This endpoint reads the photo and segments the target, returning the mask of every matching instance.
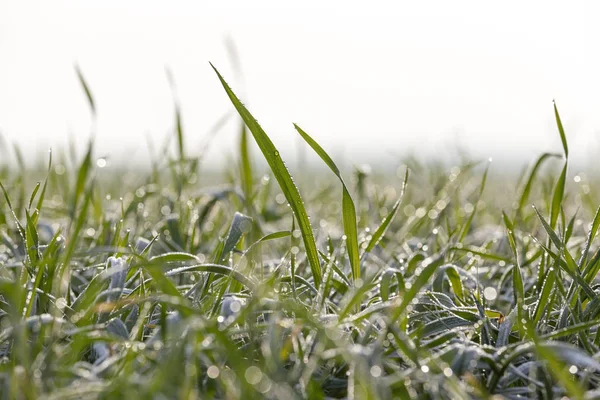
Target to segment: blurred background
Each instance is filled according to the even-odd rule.
[[[600,147],[600,54],[598,50],[600,4],[591,0],[563,2],[404,1],[400,2],[303,1],[293,5],[278,1],[159,2],[155,1],[0,1],[0,134],[6,144],[21,144],[28,160],[38,159],[50,148],[62,148],[72,139],[82,149],[91,133],[95,131],[97,156],[107,155],[110,163],[146,163],[149,141],[158,146],[174,130],[174,97],[180,104],[189,152],[202,149],[216,122],[229,113],[231,118],[215,135],[207,159],[214,165],[222,164],[235,152],[239,123],[209,61],[221,72],[284,154],[297,158],[300,141],[291,123],[296,122],[339,161],[348,165],[367,163],[395,165],[399,158],[411,153],[421,158],[451,160],[463,154],[519,167],[544,151],[561,151],[551,101],[556,98],[570,144],[572,163],[598,168],[593,162]],[[77,63],[92,90],[98,115],[93,118],[74,70]],[[170,88],[167,69],[176,83],[175,95]]]

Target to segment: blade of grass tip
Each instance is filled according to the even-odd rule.
[[[216,68],[210,64],[217,75],[227,94],[236,109],[248,127],[263,154],[296,218],[303,238],[308,260],[316,287],[319,287],[322,278],[320,263],[313,232],[308,216],[298,189],[281,158],[278,151],[270,139],[252,115],[235,95]]]
[[[171,69],[165,66],[165,71],[173,99],[175,111],[175,127],[176,131],[178,148],[180,162],[185,159],[184,148],[184,140],[183,127],[180,107],[179,102],[177,96],[177,87]]]
[[[75,67],[76,72],[80,83],[86,95],[93,116],[97,115],[96,114],[96,110],[95,103],[93,96],[89,87],[81,71],[80,67],[76,64]]]
[[[0,187],[2,190],[5,198],[6,204],[7,204],[16,224],[17,228],[18,231],[23,241],[24,243],[25,241],[25,233],[24,229],[17,216],[15,212],[9,197],[6,189],[0,180]]]
[[[553,104],[555,116],[556,121],[563,147],[565,159],[568,159],[568,146],[565,133],[557,107],[556,103],[553,99]]]
[[[404,196],[405,191],[409,175],[409,169],[407,166],[406,169],[404,179],[400,195],[398,199],[394,205],[391,211],[388,213],[379,226],[375,231],[365,250],[365,253],[369,253],[379,242],[385,234],[388,228],[394,219],[397,212]]]
[[[229,60],[232,66],[235,73],[238,77],[241,77],[242,71],[241,63],[238,50],[234,40],[230,35],[227,35],[224,40],[226,49],[229,57]]]
[[[592,223],[591,228],[588,234],[584,249],[578,262],[578,269],[581,271],[585,271],[586,261],[588,257],[590,247],[600,226],[600,206],[597,210]]]
[[[252,223],[253,219],[243,214],[236,212],[234,216],[222,250],[219,259],[219,263],[223,263],[229,256],[229,254],[237,245],[241,239],[243,235],[249,232],[252,227]]]
[[[479,200],[480,200],[484,190],[491,161],[491,158],[488,163],[484,172],[480,186],[480,189],[478,195],[477,200],[474,205],[473,209],[468,218],[462,229],[458,238],[458,243],[462,242],[468,233],[474,217],[477,211]]]
[[[40,188],[41,184],[40,182],[37,182],[36,185],[33,190],[29,200],[27,210],[30,210],[34,199],[37,193]]]
[[[554,112],[557,125],[563,148],[565,161],[563,169],[555,187],[553,195],[551,211],[551,219],[550,226],[554,229],[557,221],[564,194],[565,185],[568,162],[568,146],[564,130],[555,101],[553,101]]]
[[[544,162],[548,159],[555,157],[560,157],[560,154],[554,153],[543,153],[537,160],[533,166],[526,182],[522,189],[518,205],[518,210],[521,211],[526,204],[529,198],[531,191],[531,189],[537,173],[541,167]]]
[[[356,209],[354,203],[346,185],[337,166],[323,148],[309,135],[297,125],[293,124],[295,128],[302,137],[319,156],[338,178],[342,185],[342,204],[343,224],[344,232],[346,236],[346,244],[351,266],[354,281],[360,278],[360,258],[359,254]]]
[[[557,247],[556,248],[560,250],[562,248],[563,244],[562,242],[554,230],[550,225],[544,218],[539,211],[534,205],[533,207],[535,211],[538,218],[542,224],[543,228],[544,228],[553,244]]]
[[[42,190],[38,199],[38,201],[36,207],[39,212],[41,212],[41,211],[45,197],[48,181],[49,176],[50,176],[52,165],[52,151],[50,148],[49,153],[48,171],[42,187]]]

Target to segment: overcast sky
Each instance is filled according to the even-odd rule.
[[[530,160],[543,150],[561,150],[552,112],[552,98],[557,100],[574,156],[587,157],[600,149],[600,23],[600,3],[593,1],[386,1],[298,1],[294,7],[283,1],[63,1],[41,2],[0,0],[0,132],[9,141],[24,144],[30,155],[63,145],[70,133],[83,146],[92,126],[89,109],[73,69],[77,62],[90,85],[96,101],[98,154],[109,153],[115,158],[144,158],[147,134],[160,141],[173,127],[173,102],[164,68],[169,65],[175,77],[190,149],[199,149],[209,127],[232,107],[208,62],[214,63],[280,148],[292,154],[299,141],[291,123],[296,122],[333,153],[355,162],[390,160],[408,150],[435,156],[450,152],[458,142],[479,158]],[[232,125],[219,133],[212,159],[219,160],[236,137]],[[237,76],[227,49],[226,38],[236,43],[244,78]]]

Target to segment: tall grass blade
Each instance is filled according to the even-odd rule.
[[[518,206],[518,210],[521,210],[525,207],[530,196],[532,187],[536,177],[539,170],[542,166],[545,161],[551,158],[560,157],[560,155],[555,153],[543,153],[537,160],[533,166],[530,172],[526,182],[521,191]]]
[[[75,67],[76,72],[80,83],[84,91],[88,101],[91,110],[93,115],[95,116],[96,112],[96,108],[94,99],[91,91],[81,71],[80,67],[76,64]]]
[[[556,103],[557,102],[553,101],[554,112],[557,126],[560,136],[563,148],[565,159],[568,159],[569,149],[568,151],[568,146],[565,133],[557,107]]]
[[[293,180],[281,158],[279,152],[270,139],[252,115],[235,95],[216,68],[211,64],[232,103],[246,124],[253,135],[270,168],[278,182],[281,189],[297,219],[304,243],[315,286],[319,287],[322,279],[321,274],[321,268],[313,232],[303,201],[297,188]]]
[[[404,196],[409,175],[409,171],[408,166],[405,171],[405,174],[400,195],[398,199],[392,208],[392,210],[388,213],[379,226],[375,231],[365,250],[365,254],[371,252],[374,248],[384,236],[388,228],[394,219],[401,204]]]
[[[355,281],[360,278],[360,260],[358,244],[358,237],[356,213],[356,209],[354,203],[346,185],[338,168],[330,157],[323,148],[302,129],[298,125],[294,124],[295,128],[302,137],[325,163],[339,179],[342,185],[342,208],[344,232],[346,236],[346,244],[352,270],[352,274]]]

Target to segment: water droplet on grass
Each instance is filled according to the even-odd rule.
[[[486,300],[490,301],[494,301],[497,297],[497,291],[495,288],[491,287],[486,287],[483,293]]]
[[[250,366],[250,367],[246,369],[245,375],[246,381],[252,385],[255,385],[259,383],[263,376],[263,374],[259,367],[254,366]]]
[[[207,369],[207,376],[212,379],[216,379],[219,376],[220,372],[219,368],[217,366],[213,365]]]
[[[575,365],[571,365],[569,368],[569,372],[572,374],[576,374],[578,371],[578,367]]]
[[[380,377],[382,373],[382,368],[376,365],[370,368],[370,375],[376,378]]]

